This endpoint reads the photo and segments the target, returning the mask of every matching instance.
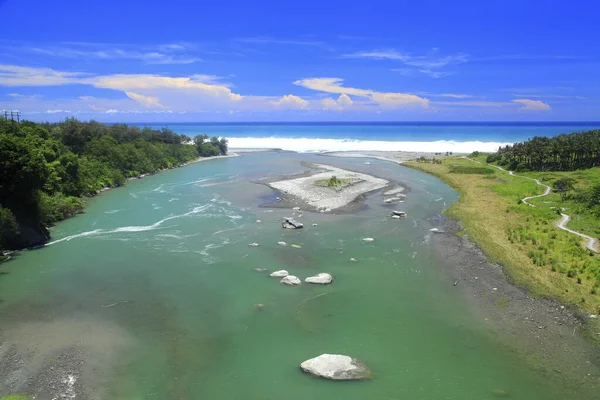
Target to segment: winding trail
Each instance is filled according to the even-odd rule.
[[[561,218],[560,220],[555,222],[554,224],[557,228],[578,236],[586,240],[586,248],[594,253],[598,253],[598,239],[568,228],[566,226],[571,219],[570,216],[559,211]],[[528,206],[535,207],[535,205],[530,203],[529,200],[546,196],[550,194],[552,190],[551,187],[542,183],[537,179],[515,174],[513,171],[509,171],[499,166],[492,165],[493,167],[509,174],[509,175],[526,179],[533,181],[538,185],[545,188],[544,194],[539,195],[524,197],[521,201]],[[465,156],[461,157],[467,159],[473,162],[481,164],[481,162]]]

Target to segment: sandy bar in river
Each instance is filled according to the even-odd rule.
[[[318,170],[315,174],[296,178],[285,179],[269,183],[269,186],[289,196],[295,197],[299,199],[310,207],[318,211],[328,212],[343,207],[347,205],[363,194],[384,188],[390,183],[389,181],[369,175],[322,164],[316,164],[312,166]],[[339,188],[335,188],[316,185],[317,181],[330,179],[333,175],[340,179],[347,180],[351,183]]]

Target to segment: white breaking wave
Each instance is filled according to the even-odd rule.
[[[266,137],[258,138],[246,137],[244,138],[229,138],[229,147],[233,149],[278,149],[301,152],[342,151],[399,151],[422,152],[439,152],[470,153],[474,151],[489,152],[496,152],[500,146],[504,146],[511,143],[468,141],[462,142],[449,140],[429,141],[375,141],[343,139],[309,138],[284,138]]]

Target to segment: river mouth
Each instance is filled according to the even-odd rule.
[[[39,250],[27,252],[0,267],[7,274],[0,277],[0,334],[3,352],[0,358],[0,395],[18,393],[50,399],[61,393],[74,393],[78,398],[219,399],[443,398],[467,400],[508,396],[515,399],[586,399],[599,376],[592,362],[585,370],[586,378],[576,384],[566,384],[543,372],[509,344],[493,335],[494,330],[447,278],[429,229],[443,221],[439,213],[458,198],[455,192],[431,176],[380,160],[326,158],[328,164],[377,176],[411,188],[401,208],[409,217],[392,221],[382,193],[368,194],[360,211],[338,215],[304,212],[301,230],[282,230],[281,221],[291,210],[258,207],[273,190],[254,181],[304,172],[303,162],[324,162],[321,156],[268,152],[196,164],[136,181],[91,200],[87,211],[53,229],[53,244]],[[365,361],[374,372],[370,381],[347,383],[315,379],[300,372],[299,363],[323,353],[347,354]],[[284,286],[266,273],[284,268],[302,279],[325,271],[335,277],[331,285]],[[279,241],[299,246],[280,246]],[[440,244],[450,250],[455,244]]]

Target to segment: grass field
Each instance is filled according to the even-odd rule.
[[[544,190],[532,181],[514,176],[485,164],[485,155],[477,157],[481,164],[459,157],[445,158],[442,165],[412,162],[403,164],[424,171],[440,178],[460,193],[460,200],[449,208],[445,214],[462,222],[464,231],[458,234],[466,234],[477,243],[491,260],[503,264],[508,275],[518,284],[525,286],[535,295],[556,298],[563,302],[575,305],[588,313],[600,314],[600,257],[585,248],[582,241],[576,236],[558,229],[552,224],[560,218],[553,207],[570,208],[567,213],[573,217],[570,228],[592,234],[600,232],[600,222],[583,212],[578,213],[575,206],[567,201],[562,202],[559,195],[555,194],[532,200],[536,207],[530,207],[519,202],[523,197],[542,194]],[[584,186],[600,180],[600,168],[568,173],[533,173],[521,174],[542,180],[549,185],[555,180],[568,174],[578,180],[577,185]]]

